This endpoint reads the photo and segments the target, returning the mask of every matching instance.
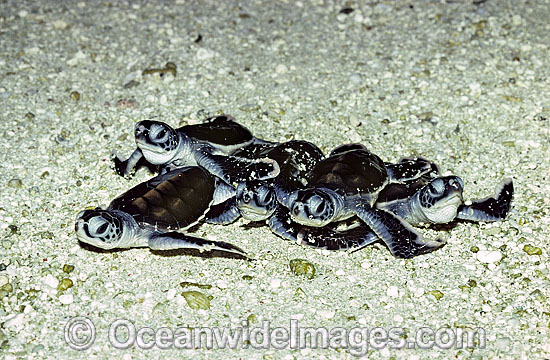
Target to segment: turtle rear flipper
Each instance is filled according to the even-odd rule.
[[[395,182],[403,182],[412,180],[417,179],[429,173],[434,172],[438,172],[437,165],[433,164],[427,160],[423,158],[417,158],[415,159],[402,159],[397,163],[394,164],[390,163],[385,163],[386,167],[390,181]]]
[[[177,232],[167,232],[163,233],[157,233],[150,236],[149,241],[149,248],[152,250],[162,250],[189,249],[197,249],[201,251],[208,251],[217,250],[231,253],[246,257],[246,253],[241,249],[236,246],[226,242],[218,241],[213,241],[200,238]]]
[[[304,227],[299,231],[296,242],[301,245],[305,245],[330,250],[358,250],[379,240],[376,234],[366,225],[362,225],[352,229],[341,231],[328,228]]]
[[[493,221],[500,221],[505,219],[509,212],[511,207],[511,202],[513,198],[514,189],[512,179],[506,177],[497,187],[496,195],[493,197],[489,197],[484,199],[473,201],[471,205],[461,205],[458,209],[457,219],[475,221],[484,221],[488,222]]]
[[[205,216],[205,222],[211,224],[226,225],[232,223],[238,219],[241,215],[237,206],[235,196],[221,203],[211,206],[209,210]]]
[[[276,161],[268,158],[253,160],[228,156],[213,154],[207,151],[201,151],[196,159],[197,163],[215,176],[219,177],[228,184],[232,184],[253,179],[262,180],[273,178],[279,174],[280,169]]]
[[[398,258],[410,258],[437,250],[447,243],[439,239],[435,240],[429,240],[423,239],[420,233],[413,229],[413,227],[398,217],[386,211],[374,208],[365,203],[356,204],[356,212],[358,217],[366,223],[387,246],[392,254]]]

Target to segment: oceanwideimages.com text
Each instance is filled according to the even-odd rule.
[[[108,340],[115,349],[127,349],[131,347],[137,347],[141,349],[210,349],[236,349],[240,348],[267,349],[345,349],[353,356],[363,356],[370,350],[380,350],[384,348],[397,349],[409,348],[414,349],[439,349],[486,348],[486,335],[484,329],[438,328],[422,327],[413,332],[397,327],[387,329],[380,327],[356,327],[352,328],[336,327],[332,328],[299,326],[299,320],[290,320],[288,327],[272,327],[270,321],[263,321],[260,326],[250,327],[245,320],[240,327],[199,327],[193,328],[181,327],[177,328],[161,327],[156,329],[149,327],[137,327],[131,320],[119,319],[111,324],[108,330]],[[72,349],[83,350],[92,346],[96,338],[96,330],[94,325],[88,318],[72,318],[65,326],[65,340]]]

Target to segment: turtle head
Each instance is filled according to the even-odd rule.
[[[264,181],[254,180],[246,182],[242,182],[238,184],[236,197],[237,205],[242,216],[247,219],[253,221],[258,221],[265,220],[273,214],[277,203],[274,189]]]
[[[463,180],[456,176],[437,177],[419,190],[419,201],[422,212],[431,223],[447,223],[455,219],[457,215],[458,207],[463,204]]]
[[[146,160],[155,165],[160,165],[165,164],[171,161],[177,153],[179,144],[179,137],[177,131],[165,123],[159,121],[147,120],[138,122],[135,126],[135,139],[137,146],[142,152]]]
[[[335,194],[327,189],[304,189],[293,192],[290,196],[289,201],[290,216],[292,220],[296,222],[307,226],[322,227],[335,220],[339,207],[339,203],[337,197],[334,196]]]
[[[77,216],[75,224],[75,231],[79,240],[83,242],[102,249],[111,249],[119,247],[122,239],[124,220],[112,212],[97,208],[94,210],[85,210],[80,212]]]

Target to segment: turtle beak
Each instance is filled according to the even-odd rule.
[[[449,184],[451,187],[453,189],[457,191],[462,191],[464,187],[464,185],[462,179],[458,177],[455,177],[449,180]]]
[[[459,194],[461,198],[462,196],[463,189],[464,187],[463,182],[461,178],[455,176],[448,181],[448,192],[450,193],[454,193]]]
[[[147,127],[143,124],[143,121],[139,121],[135,126],[134,133],[135,131],[135,139],[138,140],[138,139],[141,140],[145,139],[148,135],[148,131]]]
[[[77,214],[75,224],[75,231],[77,234],[80,228],[80,225],[83,221],[83,217],[85,214],[87,210],[82,210],[84,211],[81,211]]]
[[[457,202],[462,202],[463,200],[463,191],[464,185],[462,179],[456,176],[454,176],[449,179],[447,187],[447,192],[450,196],[455,197],[457,198]]]

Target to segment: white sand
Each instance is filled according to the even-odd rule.
[[[406,344],[413,344],[418,328],[486,329],[486,348],[419,349],[369,350],[369,358],[550,358],[549,214],[550,36],[548,1],[489,0],[477,6],[470,1],[388,1],[350,2],[353,13],[339,14],[344,2],[305,1],[301,2],[245,1],[240,6],[228,1],[177,1],[169,5],[161,1],[130,5],[118,1],[76,2],[45,1],[25,3],[11,0],[0,4],[0,119],[2,126],[0,221],[1,247],[0,296],[0,358],[99,358],[350,358],[347,349],[244,349],[241,342],[237,349],[141,350],[137,344],[125,350],[115,349],[108,341],[109,325],[117,319],[132,320],[137,327],[238,327],[248,318],[255,327],[267,320],[290,331],[290,319],[298,319],[300,327],[406,329]],[[133,149],[132,129],[135,121],[154,117],[174,125],[196,122],[221,111],[231,114],[259,136],[271,140],[304,139],[316,142],[324,151],[346,142],[362,142],[387,161],[419,154],[440,164],[443,170],[463,177],[467,199],[489,196],[503,177],[513,177],[516,189],[513,211],[505,222],[494,224],[460,223],[450,231],[423,230],[427,237],[443,236],[449,244],[435,253],[405,261],[394,259],[381,244],[353,253],[323,251],[301,247],[278,238],[265,227],[246,229],[242,221],[227,227],[202,226],[197,235],[230,242],[247,250],[255,261],[189,256],[164,257],[143,248],[106,254],[80,247],[72,230],[76,212],[90,206],[107,205],[112,198],[151,176],[142,170],[130,181],[115,175],[110,159],[112,149],[128,156]],[[86,351],[73,350],[64,342],[64,326],[74,317],[88,317],[96,326],[96,340]],[[191,289],[212,297],[210,310],[192,310],[180,294]],[[312,281],[290,273],[289,260],[305,258],[317,267]],[[177,76],[142,76],[143,69],[163,67],[168,60],[177,64]],[[179,286],[183,280],[213,286],[208,289]],[[66,277],[75,285],[61,292],[56,286]],[[75,265],[70,275],[62,271],[64,264]],[[82,326],[72,335],[88,335]],[[79,102],[70,97],[73,91],[80,93]],[[138,86],[124,88],[133,79]]]

